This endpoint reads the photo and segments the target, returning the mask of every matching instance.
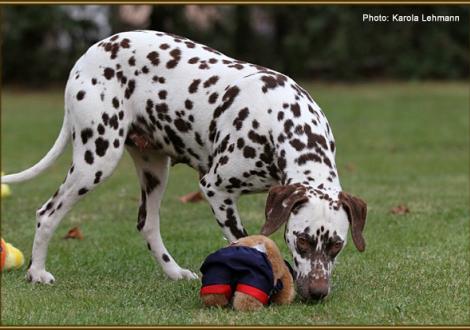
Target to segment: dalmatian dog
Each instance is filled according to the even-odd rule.
[[[195,279],[196,274],[179,266],[164,246],[161,235],[159,211],[171,164],[185,163],[200,172],[200,186],[226,238],[231,242],[248,234],[240,221],[236,200],[243,194],[269,190],[266,205],[266,221],[260,233],[269,236],[285,224],[285,240],[293,256],[297,287],[301,296],[308,299],[322,299],[330,293],[330,278],[335,259],[346,244],[349,227],[354,244],[360,252],[365,248],[363,233],[366,216],[366,204],[360,199],[342,191],[335,164],[335,144],[332,132],[324,114],[308,93],[289,77],[267,68],[233,59],[209,47],[172,34],[146,30],[116,34],[91,46],[71,70],[65,89],[65,113],[62,128],[52,149],[34,166],[19,173],[3,176],[2,183],[20,182],[33,178],[50,166],[64,150],[70,139],[73,146],[73,161],[64,181],[53,195],[36,213],[36,228],[31,259],[26,278],[32,282],[53,283],[55,278],[45,268],[48,245],[52,235],[62,219],[77,202],[111,175],[126,148],[133,159],[141,187],[141,196],[137,227],[153,255],[170,279]]]

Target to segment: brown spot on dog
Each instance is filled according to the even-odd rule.
[[[109,142],[100,137],[98,137],[95,141],[95,145],[96,149],[95,151],[98,156],[102,157],[105,155],[106,151],[109,146]]]
[[[78,101],[80,101],[84,98],[86,93],[84,92],[86,91],[81,90],[77,93],[76,97]]]
[[[86,128],[81,131],[81,135],[82,143],[85,145],[87,143],[88,139],[92,137],[93,135],[93,130],[90,128]]]
[[[300,156],[296,159],[296,161],[298,164],[299,165],[303,165],[309,161],[312,161],[320,163],[322,162],[320,157],[317,155],[312,153],[308,153]]]
[[[100,181],[102,174],[103,174],[102,171],[97,171],[95,174],[94,184],[98,184]]]
[[[215,84],[216,84],[219,79],[219,77],[215,75],[213,76],[212,76],[203,83],[203,87],[206,88],[207,88]]]
[[[135,89],[135,80],[129,80],[127,87],[125,91],[125,95],[126,99],[129,99],[133,93]]]
[[[118,123],[118,119],[117,115],[114,115],[110,118],[109,123],[110,127],[112,127],[114,129],[118,129],[119,124]]]
[[[189,93],[196,93],[199,85],[201,81],[200,79],[195,79],[190,85],[188,89]]]
[[[81,188],[78,192],[78,195],[83,195],[87,193],[88,191],[89,190],[85,188]]]
[[[298,139],[292,139],[294,140],[290,140],[289,142],[292,146],[293,147],[298,151],[302,151],[306,146],[303,142]]]
[[[195,43],[188,41],[186,41],[184,42],[187,47],[190,48],[195,48],[196,44],[195,46]]]
[[[182,132],[186,132],[191,129],[191,124],[187,122],[180,118],[179,118],[174,121],[175,126],[178,130]]]
[[[104,73],[103,74],[106,79],[109,80],[113,78],[115,74],[114,70],[111,68],[108,67],[104,69]]]
[[[155,51],[151,51],[153,52],[148,53],[147,57],[154,66],[158,66],[158,65],[160,62],[159,58],[159,54]]]
[[[138,213],[137,228],[140,232],[141,231],[145,224],[147,214],[146,205],[146,198],[147,198],[146,194],[144,190],[141,190],[141,201]]]
[[[125,38],[121,41],[120,46],[123,48],[129,48],[130,46],[130,40],[126,38]]]
[[[255,149],[249,146],[245,146],[245,148],[243,150],[243,154],[245,158],[254,158],[256,157],[256,153]]]
[[[163,114],[168,112],[168,107],[166,103],[160,103],[155,105],[155,109],[157,112],[158,113]]]
[[[144,171],[143,173],[145,181],[146,188],[146,192],[148,195],[160,184],[160,180],[150,172]]]
[[[89,150],[87,150],[84,155],[84,160],[85,158],[86,163],[91,164],[93,164],[94,160],[94,158],[92,152]]]
[[[284,86],[287,79],[286,77],[280,74],[272,74],[268,75],[265,75],[260,78],[264,82],[264,86],[262,88],[262,92],[266,94],[269,89],[274,89],[278,87],[279,86]]]
[[[166,66],[168,69],[172,69],[177,66],[181,58],[181,51],[177,48],[176,48],[171,51],[170,50],[170,55],[172,58],[172,60],[168,61],[166,65]]]
[[[163,100],[166,99],[167,93],[168,92],[164,90],[160,90],[158,94],[159,98]]]
[[[239,111],[238,115],[233,122],[233,126],[238,130],[240,130],[241,129],[243,125],[243,121],[248,117],[249,113],[249,109],[246,107]]]
[[[118,101],[117,97],[113,97],[112,102],[114,108],[117,109],[119,108],[119,99]]]
[[[301,116],[301,112],[300,107],[298,103],[294,103],[296,104],[291,104],[290,109],[292,112],[294,116],[295,117],[299,117]]]
[[[214,104],[217,100],[218,98],[218,94],[219,93],[215,92],[213,93],[209,96],[208,101],[210,104]]]
[[[187,99],[185,101],[185,108],[189,110],[191,110],[193,107],[193,102],[191,100]]]

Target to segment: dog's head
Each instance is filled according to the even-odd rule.
[[[289,185],[272,187],[269,192],[266,205],[266,221],[260,233],[267,236],[274,232],[286,223],[284,238],[293,256],[296,275],[296,283],[299,293],[303,298],[319,300],[324,298],[330,293],[331,283],[331,272],[336,258],[345,246],[347,241],[348,228],[350,227],[352,239],[357,249],[362,252],[365,248],[365,242],[362,234],[365,224],[367,209],[365,201],[344,192],[337,192],[332,195],[331,191],[308,188],[300,184]]]

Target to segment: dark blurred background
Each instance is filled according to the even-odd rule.
[[[51,84],[63,84],[66,80],[70,69],[83,52],[95,42],[116,32],[135,29],[152,29],[178,34],[208,45],[238,59],[270,67],[299,79],[346,81],[377,80],[447,80],[466,79],[469,74],[469,7],[461,6],[387,6],[377,7],[367,6],[277,5],[271,6],[213,5],[125,5],[121,6],[111,5],[23,5],[19,6],[4,6],[2,12],[2,79],[4,85],[44,86],[44,80]],[[442,23],[362,23],[362,13],[390,15],[394,13],[409,14],[460,15],[460,22]]]

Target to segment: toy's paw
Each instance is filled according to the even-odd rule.
[[[167,276],[171,278],[173,280],[179,280],[184,279],[191,280],[198,279],[198,275],[188,269],[178,268],[179,269],[171,270],[166,271]]]
[[[206,307],[223,307],[227,305],[228,305],[229,301],[225,295],[223,294],[205,294],[201,296],[201,299],[203,303]]]
[[[39,270],[29,269],[27,272],[26,276],[26,280],[29,282],[33,283],[52,284],[56,281],[55,280],[54,276],[50,273],[44,270]]]
[[[242,292],[236,291],[234,295],[233,302],[233,306],[235,310],[240,311],[255,311],[259,310],[263,308],[263,304],[258,300],[253,297]]]

